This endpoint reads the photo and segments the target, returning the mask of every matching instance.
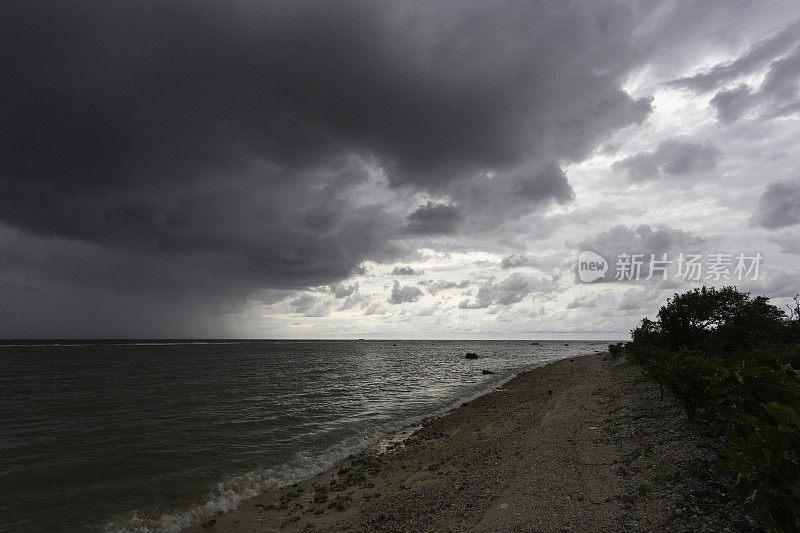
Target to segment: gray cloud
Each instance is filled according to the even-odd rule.
[[[568,303],[566,307],[567,309],[590,308],[596,307],[599,300],[599,295],[585,294],[577,297]]]
[[[745,52],[735,59],[718,64],[705,71],[671,81],[668,85],[687,89],[700,93],[717,90],[710,102],[721,122],[732,123],[750,111],[764,120],[794,114],[800,111],[800,42],[800,20],[794,20],[768,36],[751,45]],[[736,80],[760,74],[766,68],[766,76],[757,88]]]
[[[703,72],[671,81],[668,85],[690,89],[699,92],[706,92],[714,89],[721,84],[735,79],[762,67],[788,51],[800,41],[800,22],[795,21],[786,25],[781,29],[751,45],[745,53],[733,60],[718,64]]]
[[[715,109],[719,120],[726,123],[733,123],[745,114],[752,111],[758,117],[764,119],[771,119],[795,114],[800,111],[800,97],[797,93],[800,89],[800,45],[791,54],[777,59],[772,63],[768,72],[763,81],[757,89],[743,83],[731,88],[725,88],[717,92],[710,102]]]
[[[422,295],[422,290],[417,287],[410,285],[404,286],[395,280],[393,284],[390,296],[388,300],[389,303],[394,304],[408,303],[417,301]]]
[[[408,222],[406,229],[407,233],[424,235],[451,234],[455,232],[464,218],[459,208],[451,204],[428,202],[415,210],[408,217]]]
[[[469,286],[470,280],[466,279],[459,282],[449,281],[444,280],[421,282],[420,284],[425,286],[430,294],[434,295],[443,290],[458,288],[462,289]]]
[[[357,282],[350,285],[346,285],[342,283],[338,283],[330,286],[329,288],[334,295],[335,299],[340,299],[348,297],[358,290],[359,284]]]
[[[386,314],[386,309],[381,305],[377,302],[373,302],[367,304],[364,308],[364,315],[368,316],[371,315],[382,315]]]
[[[642,224],[635,227],[623,225],[617,225],[590,238],[579,243],[576,247],[582,250],[591,250],[607,258],[622,253],[667,253],[680,250],[686,252],[695,251],[705,242],[705,238],[690,232],[666,226],[656,226],[655,230],[651,225]]]
[[[663,254],[667,254],[669,259],[675,259],[674,255],[678,253],[699,253],[707,239],[691,232],[665,226],[658,226],[654,229],[651,225],[642,224],[635,227],[623,225],[617,225],[592,237],[581,242],[574,246],[581,251],[588,250],[599,254],[608,261],[611,269],[615,268],[617,257],[623,254],[641,254],[643,263],[641,267],[641,275],[646,276],[649,272],[649,262],[652,254],[658,260],[662,259]],[[602,280],[597,283],[611,282],[614,278],[607,276]]]
[[[775,229],[800,223],[800,179],[790,181],[781,181],[770,184],[761,195],[755,212],[752,218],[756,224],[768,229]]]
[[[715,108],[717,119],[725,123],[732,123],[739,119],[753,104],[753,90],[746,84],[742,83],[735,87],[721,90],[710,100],[710,104]]]
[[[768,119],[795,114],[800,111],[800,96],[797,92],[800,88],[800,20],[788,24],[781,30],[755,44],[746,52],[735,60],[719,64],[704,72],[671,81],[669,85],[686,88],[696,92],[703,92],[718,89],[710,102],[721,122],[732,123],[749,112],[763,119]],[[727,82],[735,82],[742,77],[760,74],[765,67],[767,71],[762,81],[756,88],[741,81],[731,86],[718,87]]]
[[[574,192],[572,188],[569,184],[563,171],[556,163],[550,163],[541,171],[534,175],[516,179],[515,184],[516,187],[514,193],[518,195],[526,200],[535,202],[549,199],[553,199],[560,203],[566,203],[574,198]]]
[[[662,303],[661,294],[657,291],[652,291],[642,288],[633,288],[625,291],[618,303],[617,308],[622,311],[634,311],[638,313],[656,308]]]
[[[535,277],[517,273],[510,276],[499,282],[488,280],[480,286],[474,300],[464,300],[457,306],[462,309],[485,309],[492,305],[508,306],[520,302],[531,294],[537,295],[553,293],[557,288],[558,277],[548,276]]]
[[[363,305],[368,299],[368,297],[362,294],[356,289],[350,296],[345,297],[337,309],[341,311],[355,308],[358,305]]]
[[[796,270],[787,271],[767,266],[760,271],[758,280],[746,280],[742,285],[742,289],[757,295],[765,295],[771,298],[790,298],[800,293],[800,271]]]
[[[157,255],[167,261],[169,254],[211,254],[236,271],[252,270],[260,285],[296,287],[343,278],[361,260],[379,255],[398,224],[379,207],[355,205],[346,192],[366,179],[365,164],[378,165],[386,171],[391,185],[436,190],[481,172],[513,173],[530,157],[581,159],[603,133],[643,119],[650,110],[648,101],[634,101],[618,85],[629,64],[633,11],[619,7],[611,24],[594,4],[545,11],[523,1],[505,5],[447,3],[428,6],[353,2],[302,4],[289,2],[220,4],[211,2],[145,3],[135,10],[115,2],[91,1],[63,8],[20,2],[5,7],[2,27],[6,48],[2,68],[11,83],[0,91],[4,114],[0,160],[0,211],[4,223],[41,236],[56,236]],[[411,215],[408,230],[418,233],[452,233],[459,222],[453,208],[426,206]],[[524,189],[534,196],[565,198],[569,188],[555,170]],[[549,131],[546,142],[536,132]],[[37,204],[36,212],[21,206]]]
[[[764,112],[765,118],[774,118],[794,114],[800,111],[800,97],[799,93],[800,87],[800,45],[792,51],[792,53],[773,62],[769,71],[754,97],[760,100],[759,104],[767,108]]]
[[[629,74],[648,62],[652,50],[642,35],[657,7],[626,2],[439,2],[277,2],[145,1],[133,5],[115,0],[92,0],[68,5],[13,1],[4,7],[0,25],[5,47],[0,62],[7,83],[0,86],[0,250],[0,273],[8,304],[0,315],[3,335],[40,334],[79,307],[101,308],[83,334],[139,335],[158,320],[152,332],[171,331],[173,335],[202,335],[202,326],[256,302],[280,300],[281,306],[307,316],[355,306],[378,313],[385,308],[365,301],[348,277],[365,274],[363,262],[402,263],[420,246],[480,249],[494,242],[511,251],[515,222],[540,238],[559,229],[560,219],[543,215],[550,206],[574,201],[570,164],[582,161],[617,130],[643,123],[653,111],[653,98],[624,91]],[[792,65],[786,62],[764,86],[773,94],[789,94]],[[483,300],[505,305],[519,294],[504,281],[484,290]],[[680,158],[664,164],[665,173],[694,172],[704,158],[682,167]],[[17,307],[27,311],[32,330],[9,317]],[[313,287],[328,287],[328,294],[297,296]],[[49,305],[38,290],[55,296]]]
[[[513,254],[503,258],[500,263],[500,267],[503,269],[526,266],[528,264],[529,260],[527,256],[519,254]]]
[[[629,178],[633,181],[643,181],[656,179],[665,176],[678,176],[714,170],[717,164],[721,153],[718,149],[711,145],[688,141],[678,138],[661,141],[655,151],[638,153],[616,162],[611,166],[616,170],[627,172]]]
[[[393,275],[399,276],[412,275],[422,274],[423,272],[415,270],[413,267],[407,266],[401,266],[397,265],[399,266],[395,266],[391,273]]]
[[[779,245],[781,253],[792,254],[796,254],[800,255],[800,234],[786,231],[777,235],[771,235],[767,237],[767,241]]]
[[[326,316],[329,312],[328,306],[322,301],[319,298],[307,293],[302,293],[288,303],[293,307],[295,312],[306,317],[315,317]]]

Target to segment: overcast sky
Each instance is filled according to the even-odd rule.
[[[0,8],[0,111],[0,337],[619,338],[672,294],[703,283],[723,286],[725,280],[650,279],[581,283],[576,275],[577,254],[588,249],[614,263],[619,254],[763,255],[758,278],[735,283],[781,304],[800,290],[800,11],[797,0],[442,2],[92,1],[73,2],[6,0]]]

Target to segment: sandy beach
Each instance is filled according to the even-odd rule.
[[[437,418],[426,421],[419,430],[384,453],[366,452],[347,459],[326,473],[282,490],[264,493],[240,505],[237,510],[189,528],[188,532],[222,531],[484,531],[759,531],[757,523],[743,514],[731,491],[731,480],[713,469],[718,460],[713,439],[702,427],[689,424],[668,395],[662,401],[657,387],[644,379],[640,367],[599,354],[568,359],[520,374],[504,387]]]

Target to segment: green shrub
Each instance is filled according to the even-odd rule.
[[[674,394],[678,400],[682,403],[688,419],[692,422],[696,421],[698,408],[705,403],[705,392],[709,382],[717,368],[717,362],[709,358],[701,352],[690,350],[684,348],[673,355],[662,358],[659,362],[662,381]]]
[[[725,426],[735,423],[743,415],[751,415],[764,419],[767,415],[762,405],[769,402],[777,402],[800,410],[800,382],[797,378],[797,372],[788,366],[780,366],[776,369],[759,365],[752,361],[739,361],[726,365],[719,365],[705,392],[709,415],[715,419],[716,423]]]
[[[791,532],[800,531],[800,460],[798,456],[800,449],[800,411],[776,402],[762,404],[765,418],[744,414],[725,433],[730,444],[723,449],[729,460],[728,468],[737,473],[737,489],[746,510],[759,516],[771,530]]]
[[[800,363],[800,297],[796,298],[788,318],[764,297],[753,298],[731,286],[720,289],[702,287],[671,298],[660,310],[656,322],[645,318],[631,333],[632,341],[624,345],[624,353],[643,366],[648,376],[659,384],[662,393],[668,387],[682,404],[690,421],[702,420],[728,439],[723,451],[728,459],[727,466],[737,474],[737,489],[747,511],[758,515],[774,531],[800,532]]]
[[[744,347],[732,353],[732,358],[740,360],[753,360],[760,365],[775,368],[788,364],[795,369],[800,370],[800,343],[773,342],[764,342],[752,347]]]
[[[624,347],[624,343],[620,342],[615,344],[611,344],[608,346],[608,350],[612,358],[614,359],[618,358],[623,355]]]
[[[660,324],[645,317],[642,320],[639,326],[631,330],[632,345],[639,347],[646,346],[653,346],[661,344],[661,339],[662,337]]]
[[[768,299],[764,296],[750,297],[749,293],[740,292],[736,287],[724,287],[720,289],[703,287],[679,295],[675,294],[658,312],[660,337],[660,343],[671,348],[687,347],[712,351],[730,352],[745,346],[752,346],[762,342],[785,338],[787,334],[785,314],[782,310],[768,303]]]

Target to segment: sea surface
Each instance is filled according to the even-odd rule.
[[[90,342],[0,343],[0,531],[174,531],[228,509],[259,492],[285,486],[324,471],[343,458],[380,443],[429,416],[438,415],[501,385],[519,372],[556,359],[603,350],[609,341],[496,341],[214,341]],[[465,352],[479,353],[479,360],[466,360]]]

